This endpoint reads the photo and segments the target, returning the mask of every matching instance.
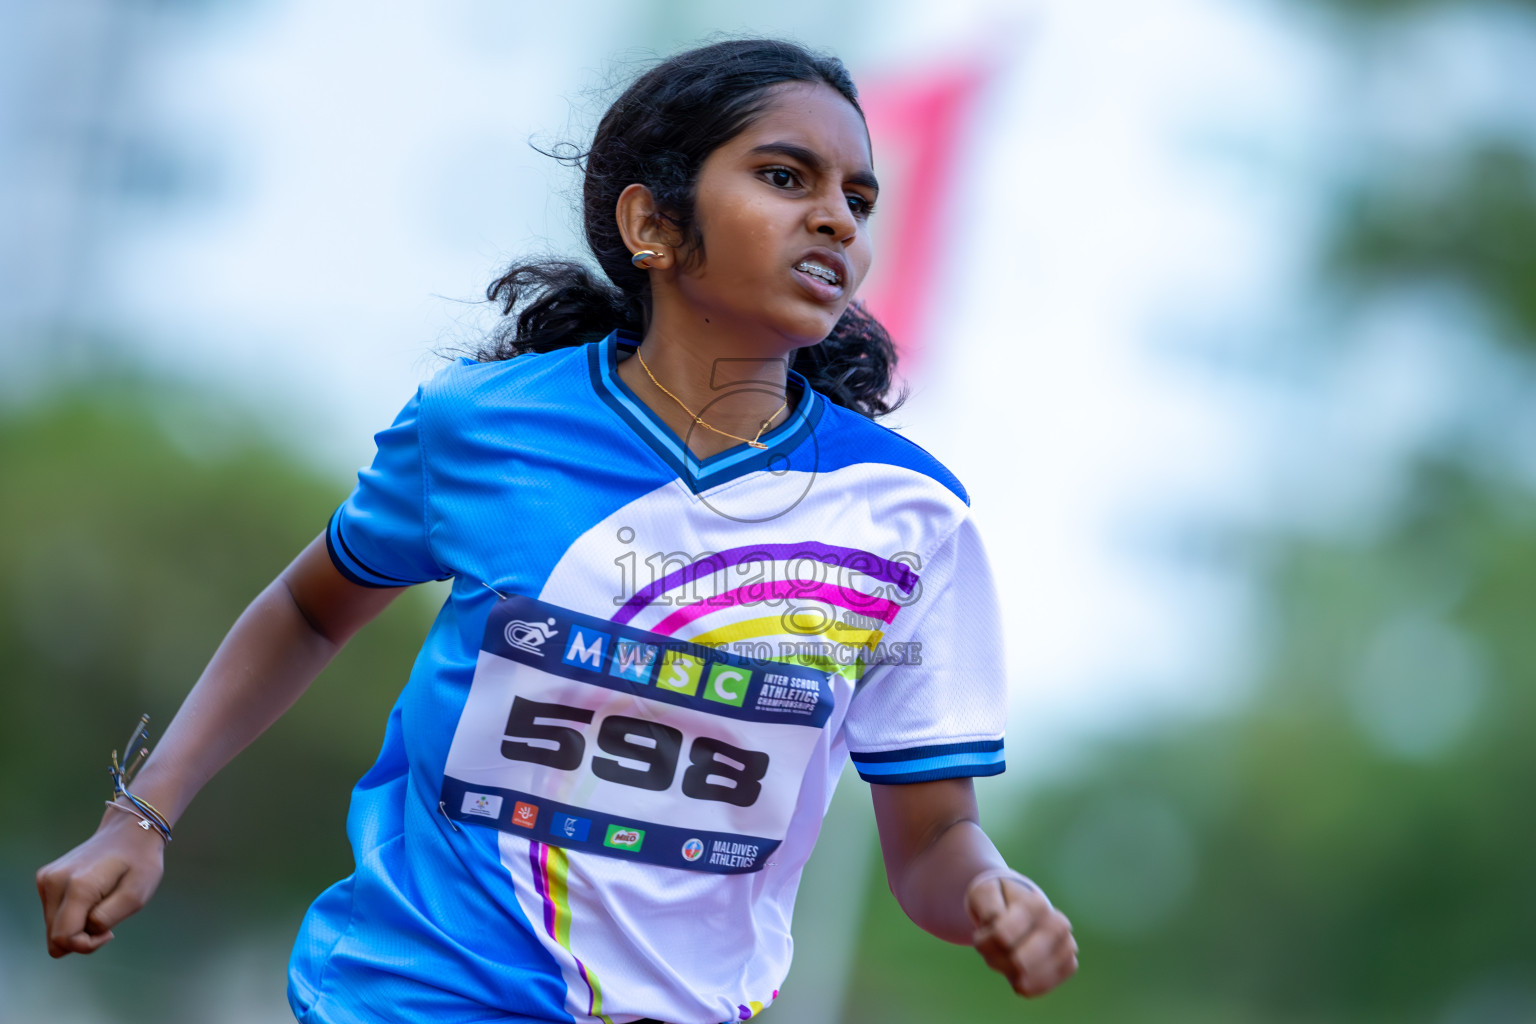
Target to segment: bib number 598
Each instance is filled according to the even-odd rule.
[[[685,737],[681,731],[659,723],[621,715],[603,717],[596,733],[597,748],[615,757],[592,756],[591,771],[602,780],[646,790],[663,791],[672,786]],[[509,715],[501,750],[503,757],[563,770],[580,770],[586,754],[586,736],[581,728],[548,723],[565,722],[591,726],[595,712],[583,708],[516,697]],[[711,737],[696,737],[688,750],[689,766],[683,774],[681,789],[684,796],[746,807],[756,803],[771,759],[765,752],[747,750]],[[615,758],[644,765],[638,769]],[[539,746],[524,740],[541,740]]]

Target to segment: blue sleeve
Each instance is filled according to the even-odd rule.
[[[452,576],[438,564],[430,548],[426,476],[421,429],[421,393],[419,389],[388,428],[375,435],[377,449],[372,464],[359,472],[357,487],[333,515],[327,528],[327,546],[333,563],[346,578],[359,585],[382,588],[405,586]]]

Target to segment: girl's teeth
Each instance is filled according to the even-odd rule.
[[[796,267],[802,271],[818,277],[834,285],[838,283],[837,278],[835,273],[828,269],[815,264],[807,263],[802,263]]]

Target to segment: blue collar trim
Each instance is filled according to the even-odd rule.
[[[600,341],[587,345],[588,366],[592,384],[599,397],[635,430],[639,437],[665,461],[694,494],[712,488],[749,473],[767,468],[776,458],[780,464],[811,435],[823,412],[825,399],[812,389],[803,376],[791,369],[787,371],[790,382],[801,387],[801,397],[786,419],[759,439],[769,447],[760,450],[741,443],[702,460],[692,453],[667,424],[630,390],[616,372],[621,351],[633,352],[641,340],[626,332],[613,331]]]

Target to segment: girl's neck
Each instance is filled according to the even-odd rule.
[[[750,331],[734,331],[721,324],[679,325],[674,318],[655,318],[638,349],[640,359],[629,358],[620,363],[617,372],[626,385],[682,439],[696,456],[705,458],[754,439],[783,423],[790,410],[786,402],[787,368],[794,349],[781,351],[782,342],[758,347],[750,345]]]

